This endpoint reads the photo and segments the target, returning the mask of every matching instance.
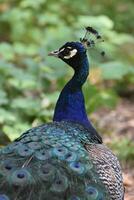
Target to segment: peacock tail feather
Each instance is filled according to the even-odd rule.
[[[106,161],[105,154],[107,149],[100,146],[103,146],[97,143],[97,138],[96,140],[96,144],[93,144],[94,138],[90,138],[89,132],[81,125],[67,122],[53,122],[31,129],[26,132],[18,139],[8,146],[1,149],[0,154],[0,200],[72,200],[95,200],[122,199],[120,198],[113,198],[107,189],[107,185],[101,176],[107,178],[108,174],[103,173],[103,164],[97,156],[98,154],[96,147],[98,145],[99,149],[102,153],[103,160]],[[113,171],[113,176],[119,173],[116,170],[117,161],[111,152],[106,154],[109,159],[109,163],[107,159],[107,167],[111,167]],[[115,190],[118,192],[119,187]],[[112,155],[113,160],[110,161]]]

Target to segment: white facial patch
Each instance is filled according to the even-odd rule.
[[[61,52],[64,51],[65,48],[63,48],[59,51]]]
[[[70,51],[69,55],[65,56],[64,55],[64,59],[69,59],[76,55],[77,51],[77,49],[74,49]]]

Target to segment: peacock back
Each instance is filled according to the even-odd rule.
[[[107,192],[96,171],[96,168],[84,146],[86,144],[90,144],[96,138],[91,138],[88,131],[80,125],[67,122],[54,122],[52,123],[46,124],[29,130],[11,144],[1,149],[0,154],[0,200],[81,200],[96,200],[109,199]]]

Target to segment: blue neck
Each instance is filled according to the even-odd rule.
[[[86,113],[84,97],[82,91],[82,86],[86,80],[89,73],[89,65],[87,57],[85,58],[84,56],[84,59],[80,62],[79,63],[80,66],[77,66],[77,71],[76,69],[74,75],[72,78],[65,86],[62,91],[57,102],[53,119],[53,121],[69,121],[79,123],[89,128],[91,127],[91,125],[90,121],[89,121]]]

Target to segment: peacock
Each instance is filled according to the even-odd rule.
[[[115,155],[103,144],[102,139],[88,118],[86,113],[85,104],[82,88],[89,74],[89,64],[87,56],[87,46],[92,46],[94,42],[86,37],[87,33],[80,41],[66,43],[60,48],[48,54],[59,58],[73,68],[74,74],[70,80],[64,87],[59,96],[55,109],[53,118],[53,122],[48,123],[29,129],[13,142],[7,146],[0,149],[0,200],[124,200],[124,190],[121,169],[119,162]],[[88,27],[87,32],[91,31],[98,38],[100,38],[97,31],[90,27]]]

